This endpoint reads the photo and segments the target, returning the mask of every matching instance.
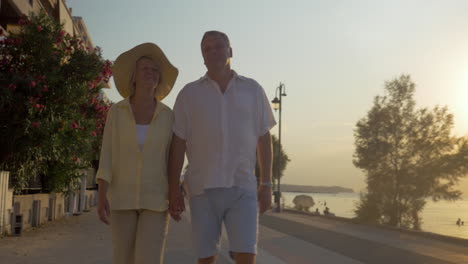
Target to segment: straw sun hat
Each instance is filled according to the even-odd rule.
[[[137,60],[143,56],[150,58],[158,64],[160,73],[159,83],[156,89],[156,99],[161,100],[169,94],[178,76],[178,70],[169,61],[161,49],[155,43],[143,43],[119,55],[115,61],[113,67],[113,74],[116,87],[121,96],[125,98],[129,97],[132,93],[133,88],[131,82],[136,66]]]

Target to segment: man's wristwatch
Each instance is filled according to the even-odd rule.
[[[270,182],[262,182],[261,181],[260,186],[264,186],[271,187],[272,185],[272,183]]]

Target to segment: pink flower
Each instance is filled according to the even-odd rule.
[[[34,81],[30,81],[29,86],[29,87],[34,88],[36,86],[36,82]]]
[[[44,84],[42,91],[43,92],[48,92],[49,91],[48,86],[45,86]]]
[[[95,137],[97,136],[97,133],[94,131],[90,134]]]
[[[25,25],[29,24],[29,20],[28,22],[27,17],[23,16],[18,22],[18,24],[22,26]]]
[[[14,84],[10,84],[8,87],[9,89],[13,91],[16,90],[17,86]]]
[[[36,109],[40,111],[44,110],[45,106],[40,104],[36,104],[35,107]]]
[[[36,104],[36,102],[40,99],[38,98],[29,97],[29,102],[32,104]]]
[[[73,129],[77,129],[79,127],[77,123],[73,122],[71,125],[71,126]]]
[[[37,29],[39,32],[43,31],[43,27],[39,25],[38,27],[37,25]]]
[[[37,128],[41,125],[40,124],[39,122],[32,122],[31,125],[32,127]]]

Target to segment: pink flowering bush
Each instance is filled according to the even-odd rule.
[[[102,59],[100,48],[89,51],[80,40],[63,31],[63,27],[44,13],[30,18],[22,18],[19,24],[22,25],[21,32],[0,39],[0,170],[10,171],[13,185],[16,191],[26,187],[35,179],[40,181],[43,191],[66,191],[76,179],[80,177],[80,170],[90,167],[91,161],[97,159],[99,152],[106,115],[109,107],[99,96],[99,92],[103,85],[111,77],[111,63]]]

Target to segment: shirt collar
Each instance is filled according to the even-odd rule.
[[[158,116],[160,112],[165,111],[169,109],[165,104],[158,100],[157,99],[157,104],[154,115],[152,120],[153,120]],[[126,97],[126,98],[118,103],[118,106],[123,108],[127,108],[130,112],[131,111],[131,107],[129,97]]]
[[[209,77],[207,73],[205,73],[205,75],[200,78],[200,81],[208,80],[211,81],[215,81],[213,80]],[[237,73],[236,71],[232,70],[231,70],[233,74],[232,79],[238,78],[240,77]]]

